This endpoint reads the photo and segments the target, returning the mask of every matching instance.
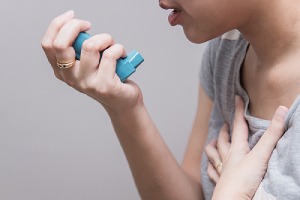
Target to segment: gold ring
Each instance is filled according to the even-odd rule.
[[[223,163],[221,161],[219,164],[214,167],[217,169],[220,167],[222,167]]]
[[[74,66],[76,61],[77,60],[73,60],[73,61],[67,63],[63,63],[57,62],[57,67],[59,67],[61,69],[66,69]]]

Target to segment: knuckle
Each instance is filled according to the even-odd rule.
[[[103,97],[110,97],[111,93],[110,95],[110,91],[108,87],[106,86],[98,88],[97,92]]]
[[[90,80],[84,79],[86,80],[81,80],[79,83],[80,88],[87,93],[92,94],[96,94],[102,97],[110,97],[112,94],[112,90],[109,83],[102,82],[100,85],[98,80]]]
[[[96,50],[97,48],[97,46],[95,42],[86,40],[86,41],[83,42],[82,46],[82,50],[86,52],[91,52]]]
[[[53,48],[56,50],[61,51],[66,50],[68,47],[68,45],[60,42],[60,41],[55,40],[53,44]]]
[[[275,115],[272,120],[271,122],[271,126],[273,124],[281,124],[282,122],[281,118],[279,116]]]
[[[260,138],[263,139],[271,141],[276,141],[280,138],[281,134],[279,134],[279,131],[272,128],[270,128],[263,134],[264,135]]]
[[[118,51],[120,57],[121,56],[122,56],[125,51],[125,50],[124,46],[120,44],[117,44],[115,45]]]
[[[276,128],[281,129],[283,129],[285,125],[285,119],[282,118],[278,116],[276,116],[275,119],[275,121],[271,123],[273,125],[271,126],[276,125]]]
[[[71,79],[65,79],[64,82],[69,86],[75,88],[76,84],[77,83],[73,80]]]
[[[223,128],[221,128],[219,134],[218,138],[218,142],[219,142],[219,138],[221,138],[224,134],[228,134],[228,132]]]
[[[216,144],[217,148],[218,149],[222,148],[223,142],[222,138],[219,138],[217,141],[217,146]]]
[[[58,28],[60,28],[62,25],[63,24],[61,20],[60,21],[60,17],[57,17],[53,19],[50,24],[51,24],[51,26]]]
[[[268,132],[275,133],[277,133],[283,131],[284,127],[284,123],[283,122],[279,120],[280,121],[274,120],[276,121],[272,121],[268,129]]]
[[[80,88],[81,86],[82,90],[87,92],[88,93],[94,93],[96,92],[96,88],[94,83],[90,81],[82,80],[80,83]]]
[[[118,43],[114,45],[120,50],[123,51],[124,50],[124,46]]]
[[[115,55],[109,50],[105,50],[102,55],[102,59],[113,60],[115,59]]]
[[[61,74],[62,73],[57,72],[59,71],[54,70],[54,74],[55,78],[57,78],[59,80],[64,82],[64,80]]]
[[[267,135],[273,135],[271,134],[269,133],[273,133],[277,131],[277,128],[273,126],[276,126],[274,123],[270,125],[267,130],[264,134]]]
[[[41,45],[44,50],[48,50],[53,48],[53,46],[52,41],[47,39],[43,39],[41,43]]]
[[[80,26],[80,20],[76,19],[71,19],[68,23],[69,26],[74,27]]]
[[[207,168],[207,171],[209,178],[212,178],[212,170],[213,170],[210,166],[210,164]]]
[[[87,94],[88,94],[92,92],[92,88],[89,87],[86,81],[82,80],[80,80],[79,79],[78,84],[76,89],[81,92]]]
[[[224,124],[220,130],[220,133],[218,138],[225,136],[223,135],[228,135],[228,128],[226,124]]]
[[[205,148],[205,152],[208,156],[209,153],[211,148],[210,145],[206,145]]]
[[[114,96],[116,95],[116,91],[114,83],[112,81],[108,81],[96,79],[91,78],[93,79],[87,79],[79,81],[79,87],[87,94],[92,94],[96,96],[100,97],[104,99],[110,99]]]
[[[242,152],[246,154],[250,151],[250,150],[249,146],[244,146],[240,148],[240,152]]]
[[[113,38],[112,35],[111,35],[107,33],[103,33],[102,36],[107,39],[105,40],[108,40],[110,44],[111,43],[113,42]]]
[[[241,122],[242,124],[243,118],[244,117],[238,114],[236,114],[234,118],[234,124],[233,122],[234,126],[235,127],[237,127]]]
[[[62,81],[63,80],[59,72],[55,71],[54,70],[54,74],[57,79]]]

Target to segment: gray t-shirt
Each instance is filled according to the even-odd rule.
[[[233,30],[209,42],[206,50],[203,56],[203,60],[200,72],[200,82],[209,97],[213,100],[214,104],[211,115],[209,127],[208,142],[217,137],[220,129],[224,122],[228,123],[231,131],[234,117],[235,94],[241,95],[245,103],[245,110],[244,115],[249,125],[249,144],[251,149],[255,145],[267,128],[271,121],[264,120],[251,116],[248,110],[249,98],[246,92],[242,87],[240,83],[240,69],[244,60],[249,43],[245,39],[237,30]],[[267,172],[256,194],[254,199],[271,199],[300,200],[300,107],[298,106],[300,102],[300,97],[299,95],[289,110],[286,119],[286,132],[280,140],[270,159]],[[211,199],[214,187],[208,176],[206,171],[207,167],[207,157],[203,153],[202,166],[201,171],[203,188],[206,199]]]

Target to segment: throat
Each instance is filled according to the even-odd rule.
[[[290,96],[283,96],[280,98],[269,98],[265,96],[267,95],[261,94],[253,95],[249,94],[249,101],[250,101],[249,105],[248,110],[251,116],[261,119],[267,120],[271,120],[272,119],[277,108],[282,105],[287,106],[285,107],[290,108],[293,103],[296,99],[298,95]]]
[[[267,120],[271,120],[277,108],[281,105],[285,106],[290,108],[293,103],[300,93],[300,68],[293,62],[289,62],[283,63],[278,66],[264,68],[258,65],[256,61],[254,51],[249,47],[245,59],[240,71],[241,83],[243,87],[247,93],[249,97],[249,105],[248,109],[251,116]]]

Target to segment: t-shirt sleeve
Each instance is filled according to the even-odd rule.
[[[214,40],[211,41],[209,41],[203,54],[202,60],[200,68],[200,72],[199,77],[201,86],[203,87],[206,93],[211,99],[212,100],[214,100],[214,93],[215,95],[214,87],[213,74],[214,58],[215,52],[213,47],[216,45]]]

